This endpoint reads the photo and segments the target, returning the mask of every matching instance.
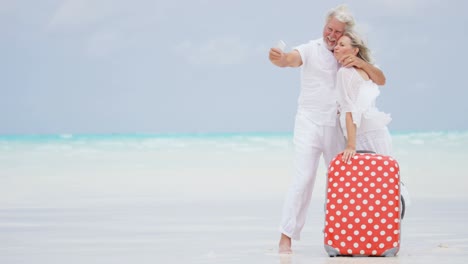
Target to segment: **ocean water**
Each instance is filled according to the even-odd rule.
[[[39,136],[0,136],[0,263],[282,263],[350,263],[343,259],[328,259],[322,245],[323,206],[325,186],[325,165],[321,164],[302,241],[294,244],[295,255],[287,257],[276,255],[277,231],[283,199],[292,175],[292,160],[293,150],[291,134],[219,134],[215,135],[61,135]],[[465,227],[468,217],[468,170],[464,163],[468,156],[468,132],[393,133],[394,155],[400,165],[402,177],[410,192],[413,202],[403,223],[402,248],[398,258],[356,261],[366,263],[465,263],[468,256],[468,231]]]
[[[220,134],[216,135],[55,135],[49,136],[0,136],[0,206],[40,204],[44,202],[53,203],[77,203],[99,199],[144,199],[150,197],[161,200],[228,199],[271,199],[283,196],[292,174],[292,162],[293,150],[291,134]],[[413,197],[467,197],[468,167],[464,165],[468,155],[468,132],[435,132],[427,133],[393,134],[394,156],[400,163],[402,177]],[[319,171],[314,196],[323,196],[325,167],[322,161]]]

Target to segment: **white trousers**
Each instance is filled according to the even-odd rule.
[[[294,145],[295,149],[294,164],[295,169],[292,182],[290,186],[284,203],[282,219],[280,226],[280,232],[295,240],[299,240],[301,231],[305,223],[307,212],[310,202],[315,181],[320,158],[322,154],[327,168],[329,163],[338,153],[344,149],[345,144],[345,140],[340,127],[338,118],[335,126],[322,126],[315,124],[305,113],[299,112],[296,115],[294,134]]]

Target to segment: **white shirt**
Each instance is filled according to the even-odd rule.
[[[322,38],[301,45],[295,48],[299,53],[303,63],[301,67],[301,88],[298,103],[298,110],[306,115],[315,123],[319,125],[335,126],[336,122],[337,104],[336,106],[337,95],[335,85],[336,73],[338,69],[338,64],[332,53],[327,47]]]
[[[347,68],[341,67],[337,74],[336,86],[338,94],[338,102],[341,114],[340,121],[345,136],[347,135],[346,130],[346,122],[345,113],[350,112],[352,113],[353,121],[356,125],[357,129],[357,135],[373,130],[382,129],[391,121],[390,115],[383,112],[380,112],[376,106],[376,99],[380,93],[378,86],[371,80],[364,80],[354,67]]]

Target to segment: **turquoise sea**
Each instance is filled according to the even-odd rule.
[[[295,255],[285,258],[276,255],[276,247],[282,203],[292,173],[292,133],[253,133],[249,134],[133,135],[54,135],[0,136],[0,263],[287,263],[347,263],[346,258],[333,260],[327,257],[322,245],[323,203],[325,187],[325,165],[321,164],[302,241],[294,243]],[[402,233],[402,248],[398,258],[359,261],[364,263],[464,263],[468,254],[468,232],[465,226],[468,219],[468,169],[465,165],[468,158],[468,131],[393,133],[394,156],[399,162],[402,175],[413,201],[408,210]]]

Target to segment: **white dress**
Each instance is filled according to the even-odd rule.
[[[348,68],[343,67],[338,70],[337,77],[336,86],[338,94],[338,100],[340,115],[340,121],[343,133],[347,138],[346,123],[346,113],[352,112],[353,121],[356,125],[357,129],[356,134],[356,150],[368,150],[373,151],[379,154],[387,155],[391,155],[392,149],[391,137],[388,130],[387,125],[391,120],[390,115],[380,111],[376,106],[376,99],[380,93],[378,86],[371,80],[364,80],[354,67]]]

